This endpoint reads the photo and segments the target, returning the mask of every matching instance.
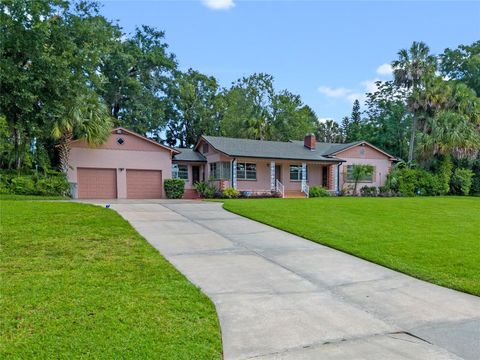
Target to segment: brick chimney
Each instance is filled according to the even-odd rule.
[[[307,134],[304,139],[304,146],[309,149],[313,151],[316,147],[316,139],[314,134],[310,133],[311,134]]]

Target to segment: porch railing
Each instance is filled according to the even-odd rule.
[[[281,196],[281,198],[284,198],[284,186],[277,178],[275,184],[276,192],[278,192]]]
[[[308,199],[309,196],[309,186],[306,182],[302,181],[301,191],[302,191]]]

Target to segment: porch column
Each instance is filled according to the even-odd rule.
[[[276,187],[275,170],[275,163],[276,162],[272,161],[270,163],[270,180],[271,190],[272,192],[276,191]]]
[[[237,161],[235,158],[232,162],[232,187],[233,189],[237,189],[237,174],[236,169],[237,165]]]
[[[306,180],[306,178],[307,166],[305,162],[302,163],[301,174],[301,186],[302,192],[305,187],[307,178]]]
[[[336,194],[338,194],[339,190],[339,183],[338,178],[339,180],[339,174],[340,168],[339,164],[335,164],[337,165],[331,165],[336,167],[336,169],[334,171],[334,189]]]

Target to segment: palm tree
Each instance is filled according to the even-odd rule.
[[[359,164],[357,165],[352,165],[352,171],[351,176],[354,181],[354,184],[353,195],[357,195],[357,186],[359,181],[366,178],[367,176],[371,176],[373,174],[374,168],[372,165],[364,164]]]
[[[94,94],[85,96],[79,96],[70,107],[66,116],[54,121],[52,128],[52,137],[59,140],[58,149],[59,149],[60,167],[61,171],[66,172],[69,167],[68,163],[72,140],[75,138],[84,140],[91,146],[96,146],[101,144],[106,141],[110,133],[112,126],[112,121],[108,109],[105,104],[98,99]]]
[[[398,60],[393,61],[392,65],[394,77],[394,83],[398,86],[400,86],[412,91],[414,100],[418,90],[424,86],[426,79],[435,74],[436,66],[436,61],[435,57],[431,55],[428,46],[422,42],[413,42],[409,50],[403,49],[398,52]],[[413,155],[414,145],[417,127],[417,116],[418,104],[414,101],[409,103],[410,108],[413,116],[413,121],[409,146],[408,162],[412,163]]]

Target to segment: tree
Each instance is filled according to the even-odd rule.
[[[436,67],[436,58],[430,54],[428,46],[422,42],[413,42],[409,50],[403,49],[398,52],[398,59],[392,62],[394,78],[394,83],[398,86],[409,90],[411,89],[414,96],[424,85],[426,80],[435,73]],[[408,161],[412,163],[413,159],[414,145],[417,128],[417,117],[416,110],[418,104],[414,101],[409,103],[410,108],[413,118],[409,146]]]
[[[71,4],[67,1],[44,0],[36,1],[22,1],[4,0],[0,5],[1,30],[0,53],[0,112],[5,115],[14,145],[15,167],[19,169],[33,142],[40,137],[51,136],[44,131],[60,119],[68,116],[69,107],[76,97],[101,83],[102,77],[99,68],[103,56],[113,44],[118,35],[117,28],[98,15],[98,5],[87,1]]]
[[[174,146],[188,147],[195,144],[201,135],[215,135],[219,133],[219,123],[220,117],[219,104],[219,86],[215,78],[204,75],[194,70],[190,69],[185,73],[178,73],[176,79],[175,89],[172,93],[171,100],[174,105],[174,114],[167,124],[166,137],[167,144]]]
[[[408,132],[411,127],[412,119],[406,103],[406,92],[400,88],[396,87],[392,81],[385,82],[376,82],[377,90],[373,93],[367,94],[366,107],[366,118],[363,125],[363,139],[402,159],[406,159],[408,155]]]
[[[459,45],[456,49],[452,50],[448,48],[439,56],[440,62],[440,72],[446,79],[458,81],[464,83],[476,92],[477,97],[480,97],[480,40],[468,45]]]
[[[322,142],[335,143],[341,143],[343,140],[342,130],[338,124],[333,120],[329,119],[325,121],[317,123],[316,136],[318,140]]]
[[[58,118],[53,124],[52,129],[52,136],[56,139],[60,139],[58,144],[60,163],[60,170],[66,172],[69,167],[68,161],[71,147],[71,143],[74,138],[85,140],[89,145],[94,146],[98,145],[104,142],[108,137],[112,128],[112,124],[108,110],[102,100],[93,92],[87,95],[80,96],[72,103],[66,116]]]
[[[366,178],[367,177],[372,176],[374,169],[375,168],[371,165],[365,164],[360,164],[356,165],[352,165],[352,169],[351,176],[354,181],[354,185],[353,194],[355,195],[357,194],[357,190],[358,182]]]
[[[345,140],[347,142],[351,142],[355,141],[362,140],[362,135],[361,133],[362,121],[361,117],[360,104],[357,98],[353,103],[352,112],[348,122],[348,126],[346,127]]]
[[[115,125],[125,127],[144,135],[156,136],[162,131],[168,120],[173,118],[175,112],[172,100],[175,96],[174,79],[177,65],[174,55],[167,52],[168,45],[164,41],[164,33],[148,26],[144,26],[135,29],[134,33],[127,39],[118,43],[107,55],[101,67],[101,71],[106,80],[99,88],[99,92],[104,99],[114,120]]]

